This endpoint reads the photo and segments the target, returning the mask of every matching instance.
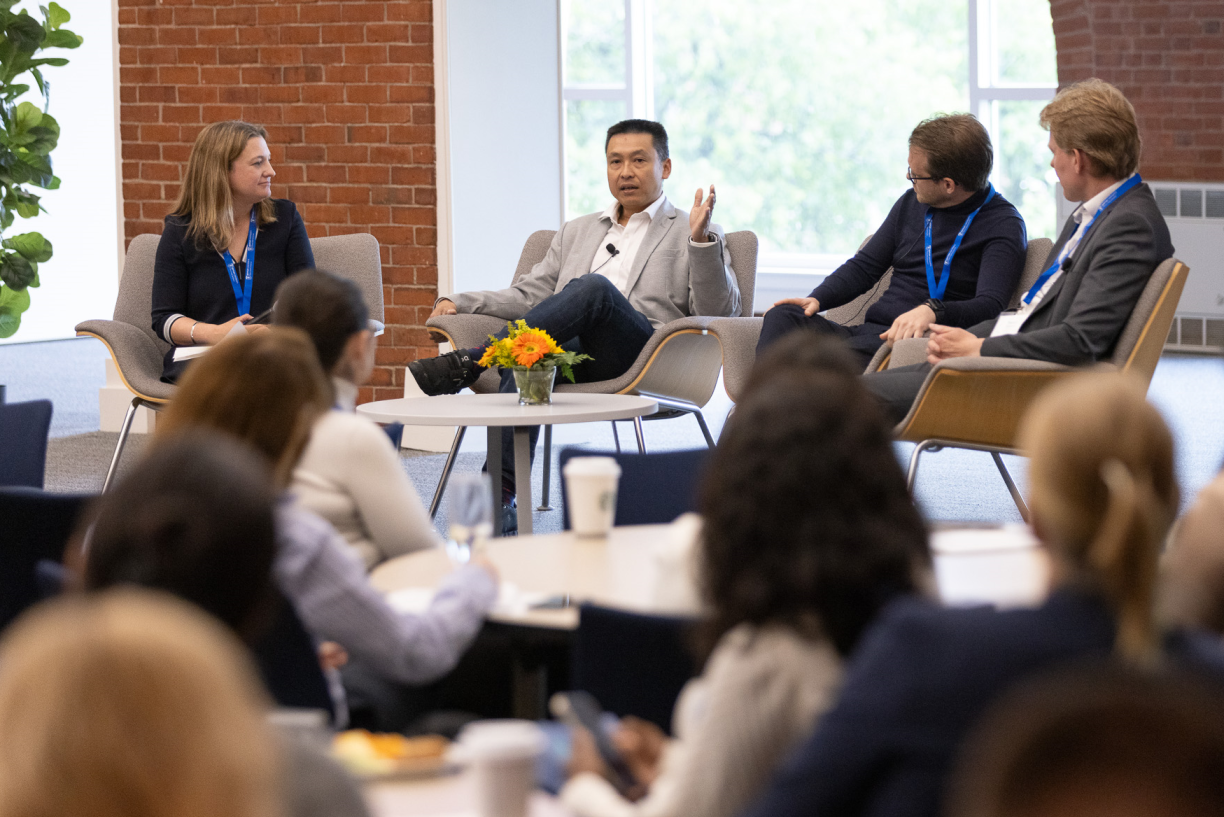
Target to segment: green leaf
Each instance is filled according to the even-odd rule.
[[[16,290],[24,290],[33,279],[37,271],[30,261],[15,253],[5,253],[0,260],[0,279],[8,288]]]
[[[40,280],[40,276],[38,272],[36,272],[33,279],[31,281],[27,286],[29,288],[38,288],[41,284]]]
[[[40,124],[44,115],[38,107],[27,101],[19,104],[13,113],[12,122],[12,129],[18,133],[23,133]]]
[[[0,244],[5,248],[16,252],[29,261],[40,262],[46,262],[52,257],[53,251],[52,244],[39,233],[35,232],[27,232],[3,240]]]
[[[47,21],[47,25],[53,30],[57,29],[65,23],[69,22],[72,19],[70,13],[55,2],[51,2],[47,8],[43,9]]]
[[[28,289],[14,290],[6,286],[0,286],[0,338],[12,337],[20,326],[21,316],[30,306],[30,297]]]
[[[41,45],[42,49],[51,48],[58,48],[73,49],[79,47],[83,42],[83,37],[67,30],[60,30],[47,33]],[[66,64],[66,60],[62,62],[53,62],[39,59],[34,64]],[[59,60],[64,58],[55,58]]]
[[[20,53],[33,54],[41,45],[46,34],[42,24],[24,11],[10,19],[5,27],[4,33]]]

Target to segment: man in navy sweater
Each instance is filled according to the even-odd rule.
[[[841,336],[866,364],[883,343],[923,335],[932,323],[964,328],[995,317],[1007,307],[1023,269],[1027,244],[1025,225],[1018,211],[988,184],[994,156],[989,136],[973,115],[961,114],[931,118],[919,124],[910,135],[908,179],[913,187],[897,200],[885,221],[858,253],[827,277],[808,297],[782,299],[766,312],[757,354],[786,333],[803,328]],[[845,327],[817,313],[843,305],[876,286],[890,266],[894,271],[887,291],[867,310],[863,324]]]

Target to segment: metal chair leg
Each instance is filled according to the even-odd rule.
[[[642,421],[640,416],[632,418],[638,447],[639,454],[646,454],[646,449],[643,430]]]
[[[544,425],[544,459],[542,471],[542,489],[541,504],[535,509],[539,511],[549,511],[553,509],[549,506],[551,474],[552,446],[552,425]]]
[[[917,444],[911,455],[907,471],[906,486],[912,495],[915,483],[918,469],[920,455],[928,450],[936,451],[942,447],[939,443],[930,440],[926,440]]]
[[[616,421],[611,421],[611,425],[614,438],[615,448],[617,454],[621,454],[621,447],[619,439],[619,435],[617,429]]]
[[[708,428],[701,411],[697,411],[693,413],[700,427],[709,448],[711,449],[715,448],[715,442]]]
[[[443,471],[430,505],[429,511],[431,519],[435,518],[443,494],[451,473],[453,466],[466,431],[466,427],[458,426],[455,437],[444,465]]]
[[[102,489],[102,494],[107,492],[117,472],[117,468],[129,434],[137,410],[143,403],[140,397],[134,397],[130,404],[121,427],[112,459],[105,477]]]
[[[1010,494],[1015,504],[1023,519],[1026,523],[1030,521],[1030,517],[1028,508],[1003,461],[1002,461],[1000,453],[992,451],[991,455]]]

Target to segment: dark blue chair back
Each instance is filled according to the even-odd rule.
[[[607,456],[617,460],[622,470],[618,491],[615,519],[615,525],[660,524],[669,523],[684,513],[697,510],[697,492],[700,478],[710,453],[708,448],[644,454],[615,453],[568,447],[559,454],[559,466],[562,472],[569,459],[582,456]],[[563,520],[564,529],[570,529],[566,485],[562,476]]]
[[[25,609],[56,590],[45,578],[50,571],[39,563],[60,564],[70,537],[77,525],[87,504],[94,498],[90,495],[50,493],[27,487],[0,487],[0,609],[0,631]]]
[[[0,448],[0,486],[23,486],[41,489],[44,485],[44,478],[47,444],[53,405],[48,399],[20,403],[0,404],[0,429],[3,429],[4,441]]]
[[[391,442],[397,454],[401,447],[404,427],[402,423],[395,422],[380,426],[387,435]]]
[[[320,665],[316,646],[290,603],[282,596],[278,598],[276,614],[271,625],[253,646],[257,666],[266,688],[278,705],[285,707],[321,709],[326,710],[335,724],[335,711],[326,680]]]
[[[633,715],[653,722],[670,734],[673,708],[684,684],[696,674],[696,665],[688,645],[689,631],[695,621],[687,618],[639,614],[585,604],[580,607],[580,617],[571,659],[572,687],[591,693],[605,709],[620,716]]]

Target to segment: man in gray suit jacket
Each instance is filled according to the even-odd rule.
[[[1065,87],[1041,113],[1041,124],[1050,130],[1051,162],[1068,200],[1084,202],[1072,214],[1048,257],[1046,270],[1022,300],[1021,308],[965,330],[933,324],[928,345],[928,362],[864,376],[866,385],[881,398],[890,414],[899,421],[907,414],[931,367],[943,359],[968,356],[1013,357],[1084,366],[1109,356],[1154,269],[1174,253],[1168,229],[1151,192],[1136,172],[1141,144],[1132,106],[1116,87],[1095,79]]]
[[[711,223],[716,191],[711,184],[708,197],[698,190],[690,214],[673,207],[661,189],[671,170],[666,131],[660,123],[628,119],[609,128],[605,145],[609,189],[616,201],[605,211],[569,221],[556,233],[545,258],[515,285],[503,290],[463,293],[438,299],[432,314],[476,313],[525,322],[548,333],[560,345],[593,357],[573,369],[578,382],[591,382],[616,378],[629,369],[657,326],[687,316],[733,316],[740,313],[740,296],[721,228]],[[483,370],[477,363],[484,348],[459,350],[408,364],[410,371],[425,394],[454,393],[475,382]],[[507,499],[513,494],[513,447],[508,443],[502,473]],[[501,391],[515,391],[511,373],[503,371]]]

